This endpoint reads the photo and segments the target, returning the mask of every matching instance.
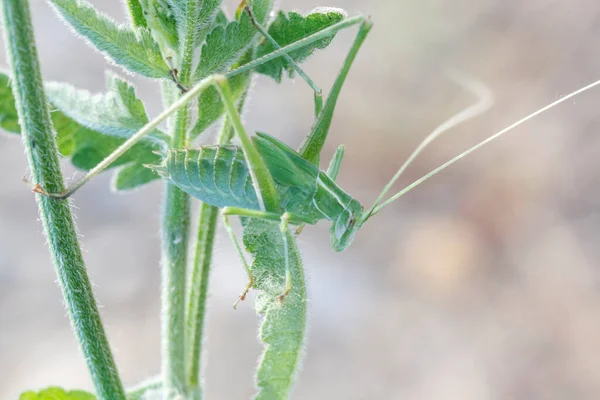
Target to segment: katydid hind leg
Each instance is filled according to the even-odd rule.
[[[40,185],[36,185],[31,189],[37,193],[46,196],[58,199],[66,199],[101,172],[107,168],[132,147],[141,140],[160,124],[175,112],[185,106],[193,100],[207,88],[215,83],[215,76],[208,76],[191,88],[179,88],[187,90],[183,95],[160,114],[128,139],[112,153],[101,162],[85,174],[82,178],[62,192],[58,193],[52,193],[48,192]],[[323,38],[327,35],[360,22],[361,18],[350,18],[326,29],[302,40],[291,44],[283,48],[278,49],[231,72],[227,74],[228,78],[255,68],[260,65],[274,58],[282,56],[301,47],[312,43]],[[174,69],[171,72],[176,81],[177,76]]]
[[[226,114],[231,122],[238,137],[245,157],[256,193],[260,204],[263,211],[275,212],[280,210],[278,194],[276,188],[273,178],[265,162],[251,140],[244,127],[234,99],[225,76],[218,76],[215,80],[215,87],[219,93],[225,107]]]
[[[362,22],[352,46],[328,95],[324,105],[317,118],[310,132],[302,144],[298,152],[307,160],[318,166],[320,159],[320,155],[328,134],[336,104],[340,94],[341,90],[359,50],[367,36],[372,26],[371,21],[366,17]]]

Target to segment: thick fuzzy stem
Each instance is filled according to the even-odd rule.
[[[72,325],[82,350],[99,398],[109,400],[118,400],[125,399],[125,395],[100,317],[79,245],[75,226],[68,202],[38,195],[36,197],[49,247]],[[33,183],[39,184],[53,192],[60,192],[64,189],[52,124],[44,92],[33,32],[28,0],[3,0],[2,5],[4,17],[4,36],[7,41],[8,57],[12,70],[13,86],[22,133],[23,142],[25,146]]]

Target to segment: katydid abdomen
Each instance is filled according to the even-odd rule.
[[[254,138],[254,144],[263,158],[275,182],[282,213],[287,212],[305,222],[313,224],[322,219],[334,221],[333,230],[342,228],[357,210],[363,211],[361,205],[342,189],[324,172],[305,160],[295,151],[276,139],[264,134],[260,134]],[[252,210],[260,210],[260,206],[249,168],[241,147],[231,146],[206,146],[194,149],[179,149],[169,150],[161,165],[150,167],[192,196],[204,202],[217,207],[237,207]]]
[[[182,190],[206,203],[220,208],[228,206],[259,210],[259,203],[249,170],[245,159],[242,150],[236,146],[208,146],[195,149],[176,149],[170,150],[161,165],[151,167],[162,176],[172,182]]]

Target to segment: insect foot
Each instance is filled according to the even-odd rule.
[[[45,190],[42,187],[38,182],[37,184],[33,185],[32,188],[32,192],[40,194],[45,196],[49,196],[49,193]]]
[[[237,309],[237,305],[242,301],[244,301],[250,289],[253,287],[254,283],[254,278],[250,275],[250,279],[247,285],[242,293],[240,294],[238,298],[233,305],[233,309]]]
[[[40,184],[39,183],[33,184],[25,175],[20,179],[31,188],[32,192],[48,196],[48,192],[44,190]]]
[[[280,295],[277,298],[278,303],[281,305],[283,302],[285,298],[291,291],[292,287],[290,286],[291,287],[287,287],[285,291]]]

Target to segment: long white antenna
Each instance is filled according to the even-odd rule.
[[[379,205],[387,193],[407,168],[422,151],[432,142],[442,134],[462,123],[472,119],[489,109],[493,104],[493,94],[489,88],[484,84],[472,78],[457,72],[450,73],[450,78],[474,94],[479,99],[476,103],[454,115],[445,121],[436,128],[421,142],[389,182],[384,188],[369,211],[365,215],[363,222],[379,211],[383,207]],[[384,205],[389,203],[388,199]]]
[[[458,155],[411,184],[386,201],[382,204],[374,208],[372,215],[374,215],[387,205],[425,181],[461,159],[507,132],[517,127],[535,117],[568,100],[599,85],[600,85],[600,80],[596,81],[577,90],[561,98],[534,112],[498,132]]]

